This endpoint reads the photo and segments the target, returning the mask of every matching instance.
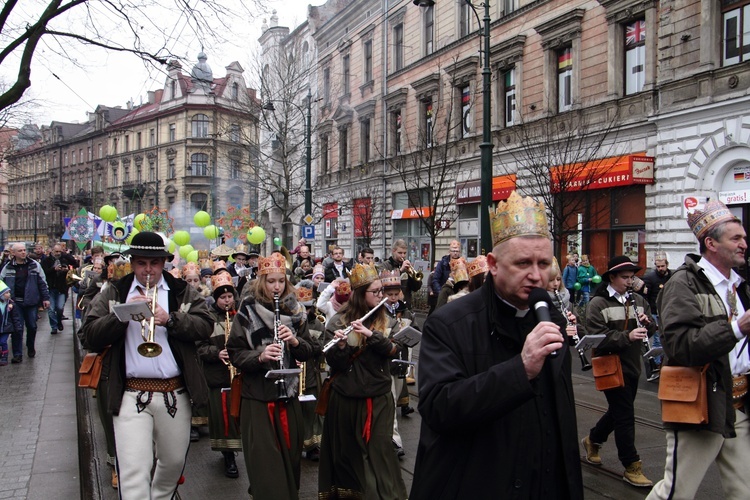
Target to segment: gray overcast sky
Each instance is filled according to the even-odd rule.
[[[109,52],[97,49],[87,50],[84,61],[80,56],[76,61],[80,67],[58,56],[40,44],[33,63],[31,80],[33,84],[25,96],[37,100],[40,105],[33,111],[34,123],[45,125],[53,121],[81,122],[86,120],[86,111],[92,111],[97,105],[124,106],[131,98],[136,105],[145,100],[147,91],[162,88],[167,68],[155,69],[146,67],[143,62],[134,55]],[[248,84],[252,86],[252,58],[257,52],[263,18],[269,18],[271,9],[278,9],[279,25],[293,28],[305,20],[307,4],[323,4],[322,0],[275,0],[266,3],[269,13],[259,15],[257,19],[231,22],[234,44],[221,44],[221,52],[209,47],[204,48],[215,76],[224,76],[226,66],[233,61],[238,61],[243,66]],[[199,41],[191,35],[180,37],[180,43],[173,50],[184,58],[183,67],[186,72],[190,71],[201,49]],[[7,83],[14,80],[17,65],[0,69],[0,77]]]

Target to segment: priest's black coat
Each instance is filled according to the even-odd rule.
[[[419,355],[419,407],[422,423],[410,500],[467,498],[478,499],[583,498],[583,492],[574,400],[571,379],[571,354],[566,346],[555,359],[548,358],[539,377],[531,381],[527,378],[521,359],[522,338],[501,329],[501,323],[521,321],[524,337],[536,324],[533,316],[516,320],[515,310],[497,298],[490,278],[482,288],[445,306],[431,315],[425,324]],[[556,457],[545,456],[545,435],[559,436]],[[557,474],[546,474],[539,464],[552,459]],[[564,320],[553,307],[552,319],[563,326]],[[545,408],[553,409],[550,416]]]

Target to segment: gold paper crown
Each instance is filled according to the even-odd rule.
[[[181,274],[182,279],[185,279],[189,275],[195,275],[200,276],[200,267],[194,262],[188,262],[182,267]]]
[[[450,262],[451,272],[451,276],[455,284],[463,281],[468,281],[469,277],[465,263],[462,259],[455,259]]]
[[[313,302],[313,290],[304,286],[298,285],[296,288],[297,301],[304,305]]]
[[[179,268],[175,267],[173,267],[169,272],[173,277],[177,279],[181,279],[180,270]]]
[[[219,269],[226,269],[226,262],[222,260],[217,260],[212,262],[212,269],[214,272]]]
[[[118,280],[131,273],[131,266],[130,261],[123,257],[120,257],[111,261],[110,262],[108,268],[108,276],[110,280]]]
[[[486,256],[482,255],[476,257],[473,261],[468,264],[467,268],[468,274],[470,279],[480,274],[483,274],[489,271]]]
[[[218,274],[211,277],[211,282],[213,290],[217,290],[219,287],[228,286],[234,288],[232,278],[230,274],[222,272]]]
[[[379,279],[378,273],[374,265],[364,265],[357,263],[350,273],[349,277],[352,289],[356,289],[369,284]]]
[[[207,259],[209,258],[209,254],[208,250],[198,250],[198,258],[201,259]]]
[[[201,269],[212,268],[212,264],[210,259],[206,258],[203,258],[199,259],[199,264]]]
[[[258,275],[265,275],[273,273],[277,273],[286,274],[286,261],[283,255],[277,252],[273,252],[269,257],[259,257],[258,270]]]
[[[348,297],[351,292],[351,287],[349,281],[339,281],[335,288],[335,294],[339,296],[343,296]]]
[[[654,261],[661,260],[666,260],[668,259],[666,251],[660,250],[658,251],[657,251],[654,257]]]
[[[733,221],[740,222],[738,218],[733,214],[729,210],[724,203],[715,200],[707,202],[702,210],[694,210],[688,213],[687,221],[696,238],[700,240],[710,229],[718,224],[729,221]]]
[[[216,257],[227,257],[234,253],[233,249],[225,244],[221,244],[215,248],[210,252],[211,256]]]
[[[389,271],[385,270],[380,273],[380,279],[384,288],[401,288],[401,273],[397,270]]]
[[[499,202],[495,211],[490,208],[490,220],[493,244],[493,248],[504,241],[521,236],[539,236],[547,238],[551,237],[548,226],[545,206],[542,201],[536,201],[530,197],[522,197],[514,190],[506,201]]]

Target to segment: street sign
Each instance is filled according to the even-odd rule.
[[[303,220],[306,225],[311,225],[313,222],[313,218],[311,214],[308,214],[304,216]]]
[[[315,226],[311,225],[305,225],[301,227],[301,236],[306,239],[315,239]]]

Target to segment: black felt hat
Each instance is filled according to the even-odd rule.
[[[620,272],[631,271],[636,272],[643,269],[632,262],[629,257],[623,255],[615,257],[609,261],[607,271],[601,275],[603,280],[609,281],[610,275]]]
[[[168,251],[164,241],[160,235],[154,232],[143,231],[136,234],[132,239],[130,244],[130,248],[122,253],[126,255],[144,257],[166,257],[169,262],[173,259],[173,254]]]

